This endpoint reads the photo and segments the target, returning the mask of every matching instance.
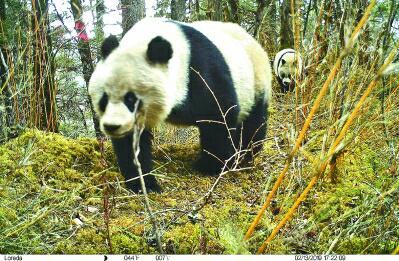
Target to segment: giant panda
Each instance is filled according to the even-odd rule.
[[[243,161],[248,161],[260,150],[265,137],[269,103],[271,98],[271,70],[267,55],[260,45],[243,29],[237,25],[229,23],[203,21],[188,24],[159,18],[145,18],[133,26],[119,42],[115,36],[110,36],[103,41],[101,48],[102,58],[97,65],[89,81],[89,91],[95,110],[99,117],[101,130],[111,138],[119,167],[126,180],[128,188],[138,193],[141,189],[137,169],[133,162],[132,133],[133,126],[139,121],[146,126],[139,140],[140,152],[138,157],[143,173],[149,173],[152,169],[151,143],[152,139],[151,128],[162,122],[183,126],[197,126],[200,134],[201,153],[193,166],[199,171],[207,175],[214,175],[220,173],[224,166],[230,166],[238,149],[248,153],[239,154]],[[153,175],[145,175],[146,190],[158,192],[161,188]],[[132,114],[137,108],[137,118]]]
[[[281,88],[281,92],[285,92],[292,91],[295,87],[295,77],[301,77],[302,71],[302,59],[300,54],[293,49],[283,49],[276,54],[273,65],[275,74],[279,83]]]

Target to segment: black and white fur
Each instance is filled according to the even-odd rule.
[[[286,92],[291,91],[295,88],[295,77],[301,77],[302,71],[302,59],[299,53],[292,49],[283,49],[277,53],[274,59],[274,63],[273,65],[275,74],[280,85],[282,92]]]
[[[136,123],[133,115],[134,105],[139,100],[138,117],[145,125],[145,129],[140,139],[140,150],[139,159],[144,174],[152,170],[151,143],[151,128],[164,121],[177,125],[193,125],[198,127],[200,133],[201,153],[195,165],[196,169],[207,174],[216,174],[221,171],[225,161],[233,156],[235,151],[234,146],[243,149],[250,148],[254,154],[261,149],[261,142],[265,137],[268,105],[271,95],[271,70],[267,55],[258,43],[238,25],[227,23],[205,21],[188,24],[157,18],[145,18],[133,26],[120,42],[113,36],[107,38],[102,45],[103,58],[98,64],[90,80],[89,91],[99,117],[102,131],[111,137],[121,172],[127,180],[139,176],[132,159],[132,128]],[[146,175],[145,180],[147,189],[158,192],[160,188],[152,175]],[[139,180],[127,182],[128,187],[137,192],[140,188]],[[225,122],[230,130],[234,145],[229,138],[226,126],[220,122]],[[250,159],[252,154],[247,152],[246,159]],[[226,114],[224,120],[221,111]]]

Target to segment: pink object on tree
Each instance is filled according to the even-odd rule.
[[[85,26],[83,22],[79,20],[77,20],[76,22],[75,20],[75,25],[74,29],[76,30],[78,34],[78,38],[83,41],[86,42],[90,41],[89,40],[89,38],[85,30]]]

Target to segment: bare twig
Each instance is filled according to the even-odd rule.
[[[153,213],[151,208],[145,183],[144,176],[142,171],[141,164],[138,157],[140,152],[140,137],[144,129],[144,123],[137,121],[137,112],[140,100],[138,100],[135,105],[135,109],[132,116],[136,118],[135,123],[133,130],[133,151],[134,163],[136,166],[139,174],[142,191],[143,193],[145,206],[150,218],[153,227],[153,231],[155,235],[158,249],[159,253],[163,253],[162,245],[161,240],[160,233],[158,227],[157,221]]]
[[[199,72],[194,69],[195,68],[190,67],[190,69],[196,73],[201,79],[205,85],[212,95],[214,99],[217,104],[219,111],[223,119],[223,122],[222,122],[226,127],[228,134],[229,138],[234,149],[237,153],[237,149],[236,147],[228,125],[226,119],[226,117],[229,111],[233,108],[237,106],[237,105],[232,106],[229,108],[228,108],[226,112],[223,112],[223,111],[213,91]],[[219,121],[216,122],[220,123]]]

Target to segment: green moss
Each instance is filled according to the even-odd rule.
[[[387,166],[383,162],[384,159],[379,158],[374,150],[372,150],[367,147],[357,147],[352,154],[344,155],[344,160],[339,167],[341,175],[340,180],[338,185],[331,183],[325,193],[318,193],[317,204],[314,208],[315,214],[314,218],[319,222],[327,221],[339,217],[344,213],[363,203],[375,193],[375,189],[384,189],[387,184],[384,184],[384,179],[375,179],[379,172],[380,173],[385,171],[384,166]]]
[[[74,140],[59,135],[30,130],[0,147],[0,195],[2,200],[0,206],[0,235],[6,235],[18,230],[18,237],[0,237],[0,251],[6,253],[45,253],[94,254],[111,252],[105,226],[103,183],[124,180],[117,169],[110,142],[103,143],[104,150],[102,155],[97,140],[87,138]],[[252,238],[247,242],[243,242],[243,236],[271,187],[285,159],[281,154],[283,147],[276,149],[276,140],[267,140],[261,155],[255,159],[255,168],[251,170],[229,173],[223,177],[208,203],[193,218],[188,215],[199,198],[207,193],[215,181],[216,177],[203,176],[193,170],[192,165],[199,153],[199,145],[163,145],[155,149],[154,154],[156,168],[154,172],[164,190],[161,194],[149,194],[150,202],[159,224],[163,244],[167,253],[190,254],[241,254],[254,253],[279,221],[306,184],[312,169],[310,164],[303,167],[301,175],[290,172],[258,226]],[[338,182],[332,183],[326,178],[316,186],[291,220],[271,243],[268,252],[282,254],[303,252],[310,253],[324,253],[334,244],[332,251],[338,253],[388,253],[398,244],[395,240],[399,235],[398,217],[394,209],[398,207],[397,192],[393,192],[382,200],[377,200],[380,194],[391,189],[396,177],[385,171],[389,160],[381,156],[383,152],[369,144],[362,143],[347,151],[338,165]],[[157,253],[151,223],[144,207],[142,195],[134,195],[123,189],[124,185],[111,184],[108,191],[109,226],[113,253]],[[84,225],[79,227],[71,221],[78,216]],[[96,208],[94,212],[87,211],[88,206]],[[46,215],[40,215],[46,209]]]
[[[338,245],[336,251],[340,253],[346,254],[357,253],[362,253],[365,249],[369,248],[367,252],[368,253],[374,253],[372,254],[379,253],[374,251],[378,250],[373,245],[370,249],[369,247],[372,241],[371,239],[363,237],[352,236],[348,238],[344,238]]]
[[[0,206],[0,229],[3,229],[9,226],[18,219],[17,214],[15,210],[7,207],[4,207]]]
[[[89,254],[108,253],[109,249],[105,243],[106,242],[104,233],[103,233],[98,230],[94,228],[83,228],[78,231],[72,240],[68,239],[69,240],[64,240],[58,243],[55,248],[55,253],[70,254]]]
[[[238,223],[226,223],[220,225],[219,234],[219,240],[220,244],[224,247],[224,253],[227,254],[250,254],[247,244],[248,242],[243,241],[243,235],[245,234],[245,230],[237,228]]]
[[[169,252],[177,254],[196,254],[200,253],[200,246],[201,230],[199,224],[186,223],[185,225],[175,226],[165,233],[163,238],[166,243],[168,251]]]
[[[128,232],[121,233],[115,233],[115,235],[112,235],[112,241],[113,251],[115,254],[134,253],[147,254],[154,253],[156,252],[153,247],[148,246],[148,245],[144,238],[140,236],[138,236],[132,233]]]

